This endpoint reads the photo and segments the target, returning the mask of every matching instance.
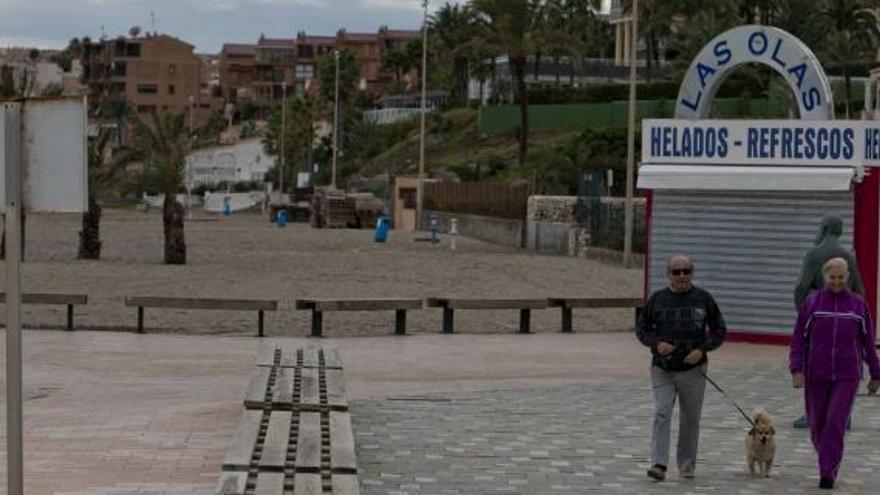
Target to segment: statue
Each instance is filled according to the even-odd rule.
[[[839,238],[843,230],[843,221],[835,215],[826,215],[821,221],[819,233],[814,247],[807,252],[803,261],[800,278],[794,292],[795,307],[799,308],[811,291],[822,288],[824,284],[821,270],[825,262],[831,258],[840,257],[846,260],[850,269],[850,277],[848,281],[849,286],[852,291],[863,297],[865,293],[859,269],[854,255],[840,243]]]

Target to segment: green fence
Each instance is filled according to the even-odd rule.
[[[529,105],[530,131],[568,131],[579,132],[588,127],[600,127],[623,126],[627,125],[628,107],[626,100],[606,103]],[[780,118],[786,113],[780,102],[763,99],[752,99],[732,98],[730,99],[716,99],[713,103],[713,117],[720,118]],[[515,131],[520,119],[518,106],[486,106],[480,108],[479,121],[479,131],[484,134],[496,134]],[[648,118],[673,118],[674,100],[637,101],[637,119]]]

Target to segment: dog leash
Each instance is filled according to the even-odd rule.
[[[755,423],[744,411],[733,398],[730,397],[709,375],[701,369],[698,368],[698,370],[714,388],[720,392],[724,397],[728,399],[746,420],[750,425],[751,427],[755,428]]]

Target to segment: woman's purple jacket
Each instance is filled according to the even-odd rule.
[[[862,376],[862,361],[867,363],[871,379],[880,379],[880,363],[875,347],[875,330],[866,302],[847,288],[837,294],[825,287],[810,294],[800,308],[790,347],[790,369],[792,373],[804,373],[808,381],[860,380]]]

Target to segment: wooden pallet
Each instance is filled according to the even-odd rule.
[[[217,489],[217,494],[230,495],[284,494],[305,495],[360,495],[353,434],[346,396],[341,362],[336,351],[317,348],[284,349],[269,345],[260,349],[245,401],[245,408],[224,461]]]

